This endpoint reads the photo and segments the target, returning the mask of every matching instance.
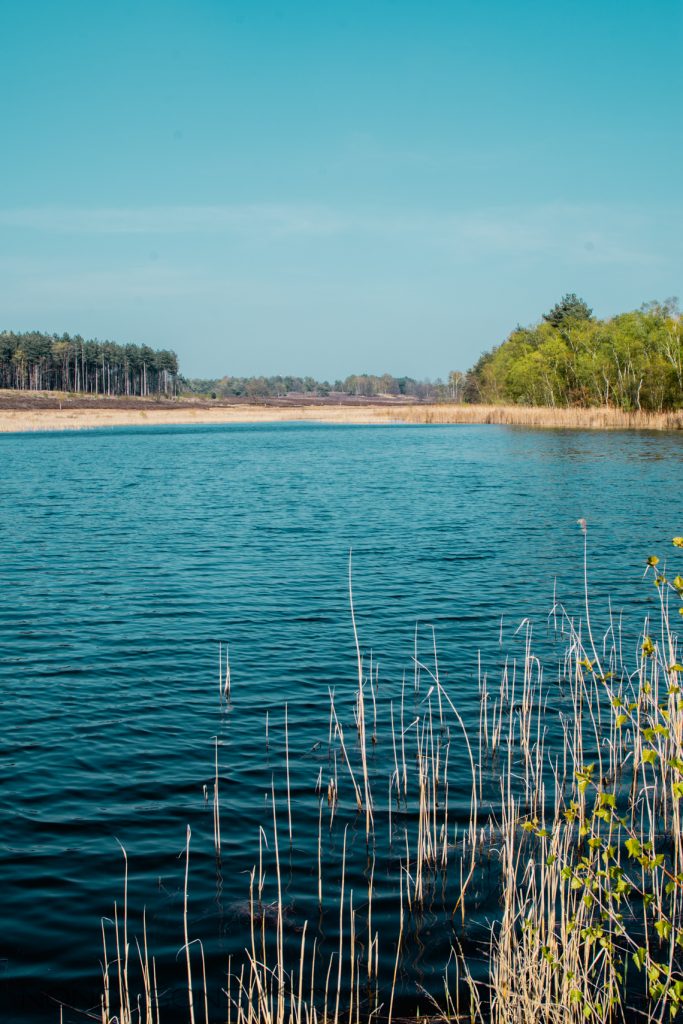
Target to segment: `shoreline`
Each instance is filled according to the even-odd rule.
[[[414,404],[397,401],[332,403],[277,401],[270,403],[220,403],[191,400],[109,399],[80,396],[59,396],[53,393],[2,392],[0,396],[0,433],[58,432],[98,428],[286,422],[297,421],[348,425],[453,424],[492,424],[544,429],[639,430],[672,431],[683,430],[683,410],[662,413],[628,412],[609,408],[571,408],[446,404]]]

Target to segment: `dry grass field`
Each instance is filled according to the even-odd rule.
[[[380,417],[390,416],[404,422],[425,423],[465,423],[498,424],[538,428],[581,429],[638,429],[667,431],[683,429],[683,410],[662,413],[626,412],[612,408],[559,408],[512,405],[459,405],[440,404],[430,405],[406,406],[394,412],[384,409],[379,411]]]
[[[148,426],[294,421],[310,421],[334,424],[365,424],[388,425],[392,423],[433,424],[494,424],[538,428],[579,429],[636,429],[666,431],[683,429],[683,410],[665,413],[625,412],[610,408],[564,408],[447,404],[409,404],[402,402],[347,402],[340,404],[322,401],[297,404],[276,401],[260,404],[217,402],[198,400],[157,401],[146,399],[98,399],[45,393],[9,392],[0,392],[0,432],[54,431],[125,426]]]

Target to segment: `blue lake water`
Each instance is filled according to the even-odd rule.
[[[474,734],[478,720],[477,656],[494,679],[504,656],[522,643],[514,628],[529,616],[543,647],[553,592],[581,615],[584,541],[576,519],[588,520],[589,570],[597,623],[609,597],[632,627],[632,639],[656,597],[642,581],[645,558],[651,553],[669,554],[671,537],[683,531],[678,493],[683,473],[683,437],[673,434],[542,431],[486,426],[335,426],[287,424],[0,435],[0,1016],[6,1021],[57,1021],[64,1001],[64,1022],[82,1020],[81,1010],[99,1007],[102,920],[122,896],[122,842],[129,859],[131,933],[140,935],[143,906],[163,988],[162,1022],[183,1018],[181,945],[185,833],[192,826],[189,925],[206,949],[212,1011],[219,1018],[228,955],[238,958],[247,938],[248,873],[258,859],[259,829],[272,829],[271,784],[275,783],[282,853],[288,942],[297,950],[304,919],[317,924],[321,947],[334,936],[344,827],[348,825],[348,886],[366,890],[369,855],[375,852],[375,920],[387,940],[380,973],[384,980],[394,969],[397,850],[388,844],[387,785],[395,756],[382,728],[370,754],[379,838],[370,854],[348,777],[339,764],[340,803],[332,822],[324,800],[322,917],[317,908],[318,776],[326,787],[333,770],[328,747],[330,687],[347,734],[352,736],[356,665],[348,595],[349,551],[353,550],[353,589],[361,649],[377,673],[377,712],[380,727],[400,700],[404,672],[409,683],[411,717],[419,713],[428,683],[413,693],[415,625],[419,658],[433,668],[433,626],[443,684]],[[400,974],[402,996],[409,1002],[417,984],[436,990],[458,926],[451,921],[452,895],[445,893],[409,929]],[[450,820],[455,829],[467,820],[469,772],[463,739],[454,738],[450,759]],[[211,803],[215,736],[219,737],[222,857],[216,864]],[[228,706],[218,699],[218,642],[229,643],[233,698]],[[293,841],[288,843],[284,748],[284,706],[288,705]],[[482,880],[478,909],[483,923],[495,910],[495,896]],[[395,833],[411,815],[398,807],[391,823]],[[273,900],[273,872],[268,866],[267,899]]]

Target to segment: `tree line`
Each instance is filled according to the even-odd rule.
[[[87,340],[78,335],[51,335],[35,331],[20,333],[4,330],[0,335],[0,388],[32,390],[51,390],[112,396],[123,395],[133,396],[176,395],[179,386],[178,361],[175,352],[168,350],[155,350],[146,345],[120,344],[108,341]]]
[[[184,388],[193,393],[219,398],[242,397],[257,399],[304,395],[314,397],[324,397],[339,395],[358,397],[396,397],[403,396],[420,400],[434,401],[457,397],[444,381],[417,380],[410,377],[395,377],[391,375],[353,374],[342,380],[328,381],[319,381],[309,376],[274,376],[238,377],[228,376],[218,379],[190,379],[184,381]]]
[[[242,397],[256,399],[302,395],[324,397],[336,394],[358,397],[399,396],[434,401],[457,397],[457,392],[441,381],[419,380],[405,376],[354,374],[333,382],[317,380],[310,376],[281,375],[244,377],[228,376],[212,379],[190,379],[180,376],[176,352],[168,350],[155,350],[145,345],[122,344],[66,334],[48,334],[36,331],[16,332],[0,331],[0,389],[42,390],[112,396],[136,396],[192,394],[216,398]]]
[[[601,320],[595,317],[585,302],[572,293],[567,295],[535,325],[527,327],[518,326],[501,345],[484,354],[464,377],[462,392],[465,401],[491,403],[513,403],[550,406],[610,406],[626,410],[664,411],[683,407],[683,335],[681,315],[675,299],[647,303],[637,310]]]
[[[145,346],[84,339],[79,335],[0,331],[0,388],[64,391],[114,396],[173,395],[187,393],[221,398],[240,397],[256,399],[296,396],[404,397],[418,401],[453,401],[561,406],[610,406],[626,410],[664,411],[683,407],[683,324],[676,299],[647,303],[638,310],[603,319],[597,319],[584,301],[572,293],[564,296],[537,324],[527,327],[517,326],[502,344],[483,354],[468,372],[451,371],[447,380],[419,380],[406,376],[354,374],[333,382],[319,381],[309,376],[269,376],[186,379],[180,376],[176,353]]]

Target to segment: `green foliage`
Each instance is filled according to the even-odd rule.
[[[540,848],[534,861],[557,873],[548,884],[550,910],[562,909],[563,925],[546,926],[542,917],[528,913],[524,929],[534,929],[547,941],[534,955],[538,974],[548,965],[566,981],[558,1001],[562,1013],[555,1018],[575,1024],[581,1019],[598,1022],[627,1020],[634,1001],[645,1020],[677,1020],[683,1012],[683,885],[680,804],[683,797],[683,739],[681,689],[676,681],[683,665],[672,657],[678,640],[669,630],[671,606],[683,601],[682,576],[669,581],[659,570],[660,557],[647,556],[645,574],[652,574],[659,591],[662,640],[646,627],[641,644],[639,665],[630,690],[623,691],[615,673],[602,674],[594,647],[592,662],[582,642],[575,649],[574,674],[583,685],[603,684],[605,704],[613,711],[616,728],[628,725],[628,737],[621,732],[612,753],[621,746],[621,761],[575,762],[571,789],[558,807],[550,830],[540,829],[536,817],[527,817],[520,825],[527,844],[551,836]],[[537,890],[527,887],[525,900],[534,899]],[[683,548],[683,541],[677,536],[673,546]],[[587,716],[596,725],[593,706]],[[583,689],[582,701],[591,690]]]
[[[642,309],[601,321],[592,317],[590,309],[574,295],[568,295],[533,328],[516,328],[502,345],[481,357],[470,372],[465,393],[467,400],[565,407],[574,406],[599,406],[659,412],[683,407],[683,334],[680,314],[672,301],[662,304],[652,303]]]

